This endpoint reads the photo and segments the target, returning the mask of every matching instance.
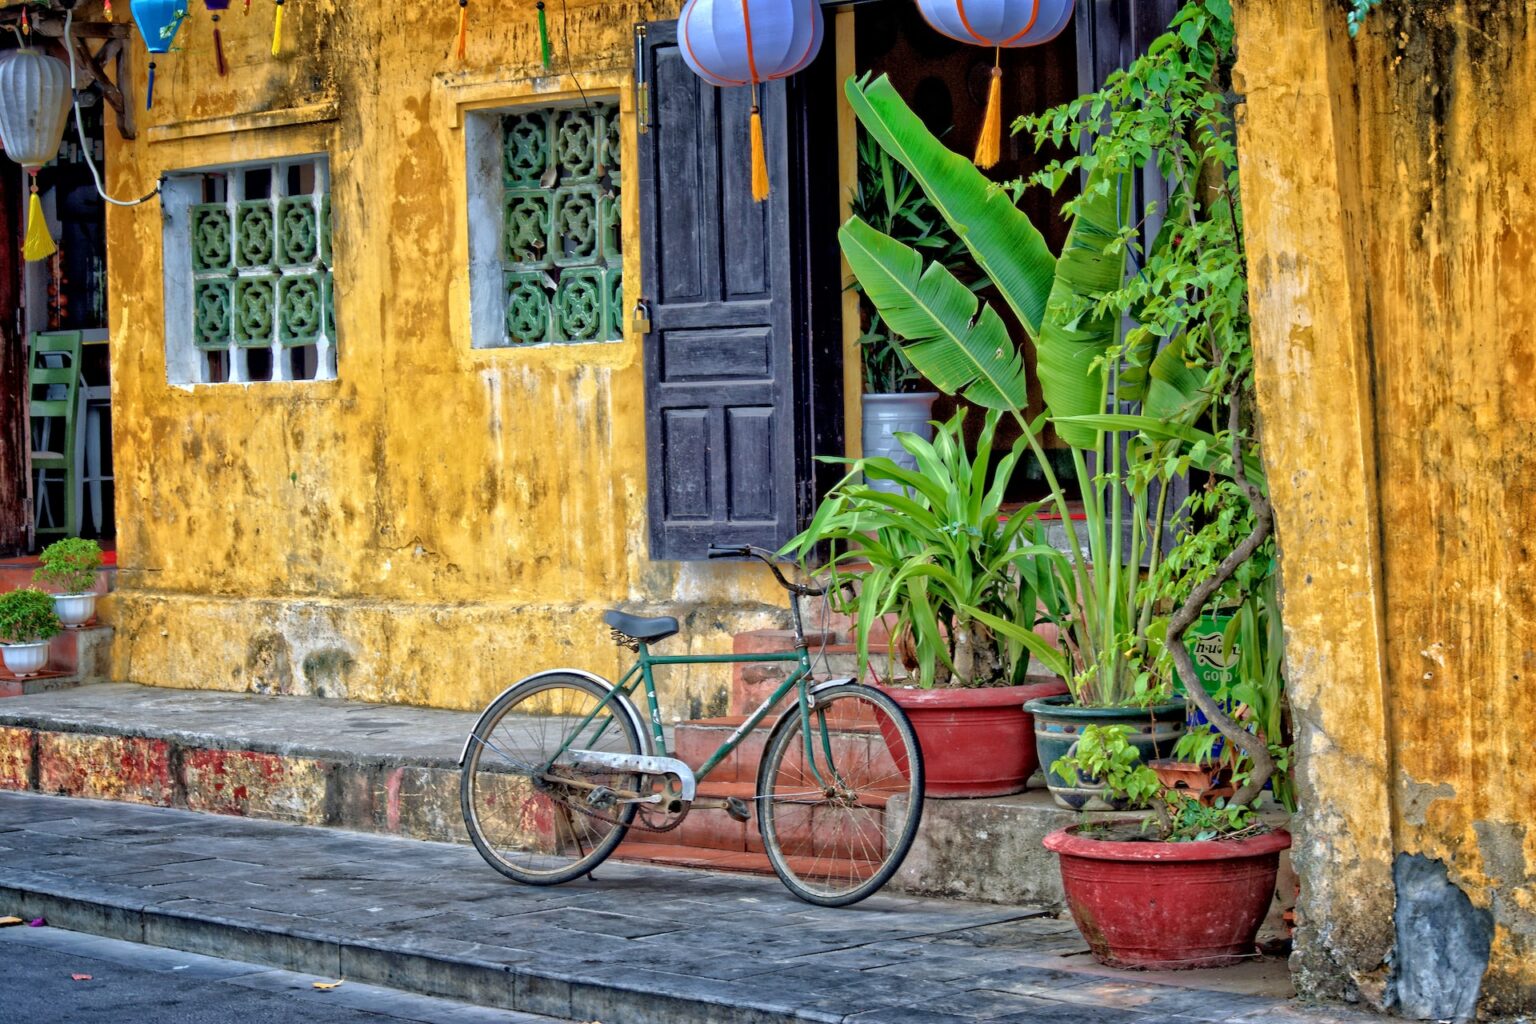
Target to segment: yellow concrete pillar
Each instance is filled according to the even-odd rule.
[[[1536,313],[1536,151],[1523,127],[1536,121],[1536,0],[1386,0],[1352,42],[1335,0],[1246,0],[1238,5],[1241,170],[1246,208],[1259,402],[1283,555],[1288,681],[1296,714],[1303,810],[1296,823],[1302,918],[1293,966],[1304,994],[1411,1003],[1414,960],[1440,983],[1463,987],[1486,1018],[1536,1012],[1536,560],[1530,538],[1536,530]],[[1434,942],[1462,927],[1486,931],[1486,959],[1441,954]]]
[[[1266,457],[1282,552],[1288,681],[1301,760],[1302,813],[1296,818],[1294,859],[1303,878],[1296,966],[1303,989],[1334,999],[1381,988],[1381,968],[1392,945],[1392,854],[1383,666],[1374,429],[1369,406],[1370,372],[1365,325],[1366,283],[1349,217],[1361,198],[1350,158],[1357,130],[1351,111],[1340,108],[1334,77],[1348,43],[1335,38],[1342,22],[1330,0],[1251,0],[1240,7],[1239,88],[1248,97],[1240,140],[1251,279],[1254,345]]]

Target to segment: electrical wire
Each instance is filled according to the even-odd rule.
[[[63,42],[69,59],[70,81],[70,90],[76,128],[81,147],[81,152],[90,171],[97,191],[101,198],[111,204],[122,207],[131,207],[143,204],[157,197],[161,192],[163,180],[157,182],[153,190],[138,199],[121,201],[106,193],[100,172],[96,166],[92,154],[92,145],[84,130],[77,90],[77,76],[74,43],[72,35],[72,8],[66,10]]]

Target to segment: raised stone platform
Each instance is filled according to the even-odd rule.
[[[110,683],[0,700],[0,789],[111,800],[434,840],[466,841],[459,805],[457,759],[477,714],[300,697],[178,690]],[[892,885],[909,893],[993,903],[1023,903],[1059,909],[1062,896],[1057,860],[1039,842],[1047,832],[1092,818],[1054,805],[1037,775],[1024,795],[976,800],[927,800],[916,842]],[[668,845],[635,835],[620,847],[620,858],[699,868],[755,873],[770,871],[754,827],[731,821],[720,811],[699,811]],[[689,723],[674,730],[672,746],[713,748],[719,738],[692,733],[726,732],[735,721]],[[756,767],[743,763],[732,777],[727,762],[716,787],[749,786]],[[751,737],[737,752],[750,758],[755,749]],[[1279,931],[1279,903],[1267,934]],[[1282,875],[1281,894],[1294,891]]]

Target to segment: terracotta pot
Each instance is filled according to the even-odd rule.
[[[1217,766],[1166,759],[1155,759],[1147,763],[1165,788],[1182,793],[1199,801],[1202,805],[1211,806],[1218,797],[1231,797],[1236,791],[1230,780],[1231,769],[1227,766]]]
[[[1040,767],[1033,738],[1034,722],[1023,706],[1027,700],[1067,693],[1066,684],[1059,681],[1020,686],[972,689],[948,689],[884,688],[908,714],[923,752],[926,797],[949,798],[997,796],[1023,792],[1030,776]]]
[[[1274,895],[1280,852],[1291,845],[1291,837],[1283,829],[1247,839],[1199,842],[1116,841],[1086,838],[1081,825],[1051,833],[1043,840],[1045,847],[1059,854],[1064,889],[1074,920],[1099,962],[1112,967],[1170,970],[1225,966],[1253,956],[1256,937]]]

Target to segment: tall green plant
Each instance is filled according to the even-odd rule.
[[[806,530],[785,547],[803,559],[820,543],[832,544],[831,570],[835,577],[850,569],[858,587],[856,631],[861,675],[869,663],[870,636],[877,623],[893,618],[891,633],[898,643],[910,642],[920,685],[985,686],[1021,683],[1032,653],[1062,674],[1068,669],[1060,653],[1030,632],[1015,638],[994,630],[986,620],[1033,621],[1037,606],[1053,592],[1059,552],[1037,542],[1036,506],[1027,507],[1001,523],[999,515],[1006,490],[1026,446],[1022,439],[996,459],[993,447],[1000,413],[989,412],[971,454],[966,451],[963,410],[937,427],[932,443],[905,432],[896,437],[918,464],[914,473],[887,458],[827,459],[850,466],[850,473],[831,490]],[[901,492],[877,491],[859,480],[896,482]]]
[[[907,357],[937,388],[1015,417],[1069,532],[1069,570],[1049,614],[1064,627],[1071,668],[1065,672],[1078,703],[1113,706],[1150,698],[1160,683],[1144,666],[1152,608],[1140,599],[1137,586],[1144,554],[1157,551],[1166,506],[1151,503],[1147,487],[1138,488],[1129,521],[1118,498],[1130,480],[1122,449],[1110,431],[1071,420],[1100,412],[1116,397],[1121,315],[1101,303],[1101,295],[1119,290],[1124,279],[1130,206],[1129,177],[1124,171],[1093,175],[1075,205],[1067,241],[1059,258],[1052,257],[1038,231],[1005,193],[931,135],[886,79],[847,85],[848,98],[869,133],[906,165],[1034,338],[1043,396],[1061,435],[1071,446],[1086,517],[1086,537],[1080,537],[1039,436],[1039,425],[1027,419],[1028,385],[1024,361],[997,312],[979,301],[944,265],[924,262],[921,253],[854,217],[841,231],[844,253],[868,296],[904,343]],[[973,609],[981,623],[1021,644],[1031,641],[1033,621],[1008,621],[983,609]]]

